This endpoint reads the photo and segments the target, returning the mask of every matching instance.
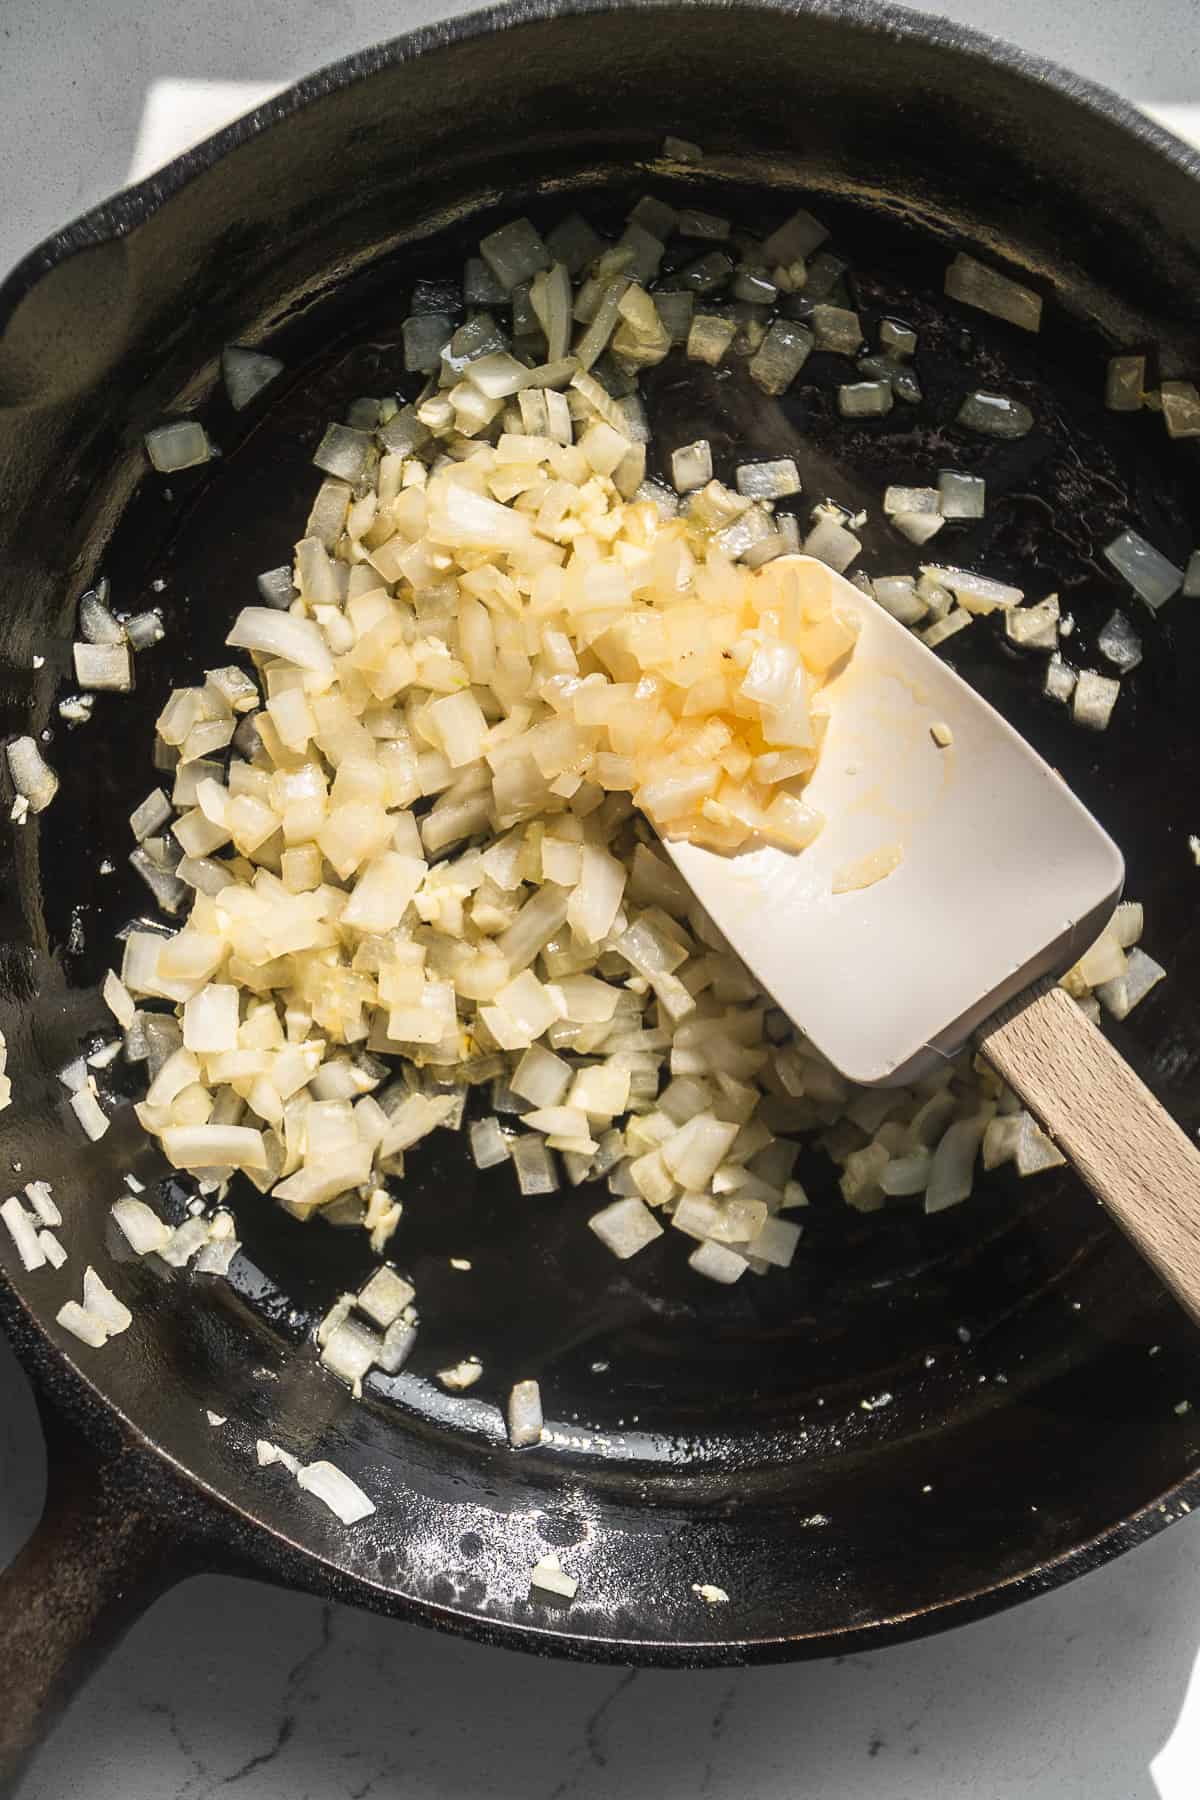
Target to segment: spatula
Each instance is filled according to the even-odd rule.
[[[1200,1318],[1200,1153],[1107,1040],[1055,981],[1097,939],[1120,896],[1125,869],[1119,849],[1061,779],[1001,717],[912,633],[842,577],[812,558],[796,557],[797,574],[859,621],[858,647],[825,690],[830,722],[806,799],[827,818],[819,838],[800,854],[764,847],[729,857],[682,841],[666,844],[679,870],[763,987],[834,1066],[851,1081],[873,1086],[908,1085],[972,1041],[1047,1129],[1110,1213],[1193,1316]]]

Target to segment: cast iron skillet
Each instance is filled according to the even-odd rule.
[[[147,788],[150,725],[165,690],[211,659],[256,570],[284,559],[306,512],[314,437],[352,396],[393,388],[411,275],[453,268],[487,223],[526,208],[545,219],[574,204],[614,221],[638,192],[688,193],[754,225],[777,221],[800,194],[828,219],[857,271],[856,301],[870,321],[896,313],[920,329],[926,404],[852,433],[833,427],[828,394],[843,365],[815,357],[783,408],[668,363],[652,384],[659,446],[710,434],[723,472],[742,454],[797,453],[809,497],[877,498],[884,478],[923,478],[943,463],[986,472],[992,505],[954,554],[1065,598],[1083,663],[1113,603],[1134,609],[1095,551],[1127,523],[1181,561],[1197,539],[1195,447],[1101,408],[1103,357],[1112,346],[1154,346],[1166,376],[1200,369],[1200,165],[1108,94],[946,23],[864,5],[606,6],[537,0],[405,37],[310,79],[36,250],[0,290],[3,729],[49,728],[64,791],[39,824],[4,832],[2,1024],[16,1100],[0,1118],[0,1167],[52,1180],[67,1217],[68,1268],[23,1275],[4,1241],[3,1314],[46,1405],[53,1477],[46,1522],[0,1587],[9,1779],[73,1677],[160,1586],[199,1566],[241,1569],[509,1646],[596,1659],[693,1666],[818,1655],[928,1632],[1039,1592],[1140,1541],[1200,1496],[1200,1404],[1197,1337],[1073,1177],[989,1183],[977,1204],[929,1223],[902,1210],[864,1221],[840,1208],[815,1158],[810,1231],[793,1273],[719,1292],[688,1277],[672,1234],[630,1266],[614,1264],[583,1227],[591,1194],[522,1200],[506,1177],[477,1183],[459,1144],[444,1135],[415,1164],[394,1256],[417,1279],[424,1325],[413,1366],[356,1404],[314,1364],[311,1321],[365,1266],[358,1236],[281,1219],[247,1196],[238,1208],[246,1248],[230,1284],[129,1261],[112,1275],[137,1317],[101,1354],[85,1350],[52,1322],[89,1262],[122,1261],[107,1215],[124,1170],[161,1173],[126,1108],[98,1148],[85,1149],[52,1073],[108,1022],[95,992],[115,928],[143,905],[124,864],[126,812]],[[1184,840],[1197,825],[1196,610],[1180,600],[1143,626],[1147,652],[1103,740],[1074,731],[986,624],[955,642],[954,660],[1055,760],[1124,846],[1154,951],[1172,975],[1119,1034],[1122,1046],[1189,1129],[1200,1123],[1200,888]],[[77,596],[103,568],[122,608],[162,601],[172,635],[138,661],[138,692],[71,736],[57,720]],[[1043,336],[1032,339],[939,300],[947,247],[967,241],[1012,262],[1052,296]],[[375,1517],[349,1532],[252,1453],[258,1436],[345,1467],[379,1503]],[[147,475],[139,439],[162,416],[196,406],[224,458],[169,485]],[[268,338],[289,366],[272,399],[236,419],[213,388],[220,345]],[[948,426],[964,390],[982,384],[1029,399],[1038,429],[1018,445],[989,445]],[[524,1375],[541,1378],[555,1443],[514,1456],[505,1448],[495,1403]],[[552,1546],[582,1583],[567,1611],[528,1600],[529,1567]],[[479,1387],[451,1401],[429,1374],[470,1351],[487,1365]],[[660,162],[664,133],[702,142],[701,171]],[[895,545],[871,540],[864,565],[880,573],[904,566]],[[728,1605],[704,1607],[693,1582],[726,1588]]]

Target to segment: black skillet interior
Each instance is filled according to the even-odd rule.
[[[168,690],[212,663],[257,571],[285,560],[308,512],[316,437],[357,395],[412,391],[398,343],[414,276],[455,276],[483,230],[523,209],[545,224],[575,204],[607,229],[646,191],[726,212],[752,232],[778,222],[797,188],[831,226],[870,338],[883,315],[915,325],[924,403],[854,429],[836,420],[831,394],[853,366],[815,354],[783,403],[764,403],[739,366],[714,374],[673,355],[648,382],[656,460],[698,434],[711,438],[720,476],[748,457],[795,455],[806,494],[872,508],[862,567],[895,574],[919,558],[878,521],[881,487],[954,467],[988,478],[988,517],[936,548],[1040,595],[1057,589],[1076,622],[1071,659],[1094,666],[1096,633],[1116,605],[1140,630],[1146,651],[1103,738],[1083,733],[1039,693],[1040,669],[982,620],[946,654],[1060,769],[1121,843],[1166,981],[1116,1037],[1188,1129],[1200,1127],[1200,884],[1187,848],[1200,763],[1193,699],[1200,617],[1182,600],[1153,620],[1097,554],[1127,524],[1182,562],[1200,536],[1194,445],[1168,442],[1159,419],[1105,413],[1102,364],[1115,342],[1159,344],[1168,374],[1196,355],[1197,249],[1197,190],[1152,149],[1129,149],[1133,193],[1112,187],[1121,131],[1081,110],[1074,137],[1037,138],[1063,96],[906,27],[819,13],[664,9],[538,20],[498,37],[449,34],[418,68],[399,57],[219,160],[129,236],[50,276],[0,337],[0,425],[30,466],[8,465],[15,503],[1,526],[29,603],[4,616],[7,719],[44,722],[64,789],[39,826],[18,832],[5,921],[5,1020],[19,1087],[0,1151],[67,1197],[72,1260],[62,1275],[15,1282],[46,1325],[87,1259],[121,1254],[105,1214],[125,1169],[158,1172],[127,1111],[85,1157],[51,1074],[106,1020],[95,995],[119,926],[146,907],[125,862],[128,812],[151,786],[151,724]],[[423,1320],[415,1358],[399,1378],[373,1377],[361,1406],[313,1365],[312,1322],[369,1264],[363,1235],[287,1220],[250,1192],[235,1201],[244,1248],[227,1284],[127,1261],[116,1282],[136,1307],[135,1329],[90,1359],[50,1324],[50,1335],[141,1434],[252,1522],[254,1554],[286,1575],[533,1647],[679,1661],[807,1652],[928,1626],[1079,1567],[1091,1546],[1196,1474],[1200,1371],[1194,1335],[1072,1175],[986,1181],[969,1206],[930,1221],[906,1206],[864,1219],[844,1209],[820,1155],[803,1166],[814,1202],[793,1271],[722,1291],[691,1277],[674,1234],[618,1266],[583,1227],[595,1191],[522,1199],[508,1173],[476,1176],[461,1141],[440,1133],[413,1155],[393,1258],[417,1283]],[[72,603],[102,569],[122,611],[161,605],[170,636],[139,659],[135,696],[100,700],[94,723],[68,734],[51,705],[67,689]],[[948,242],[980,241],[1055,290],[1042,335],[1033,338],[941,298]],[[256,1436],[345,1465],[381,1503],[376,1518],[346,1534],[252,1459]],[[212,466],[167,479],[142,473],[140,432],[179,404],[195,404],[223,454]],[[229,338],[269,341],[288,366],[276,389],[238,416],[213,385],[213,358]],[[982,385],[1026,400],[1037,426],[1018,444],[975,439],[950,423],[964,392]],[[504,1448],[497,1403],[525,1375],[540,1378],[555,1442],[515,1457]],[[569,1613],[527,1600],[528,1567],[552,1545],[583,1584]],[[432,1372],[472,1352],[486,1371],[469,1396],[447,1397]],[[711,157],[700,171],[658,161],[664,130],[702,140]],[[674,41],[670,106],[646,69],[661,33]],[[455,95],[466,133],[447,139],[437,86]],[[726,1587],[730,1605],[705,1609],[691,1583]],[[767,84],[782,41],[794,55],[787,82]],[[939,110],[920,112],[924,85],[943,91]],[[1119,229],[1146,253],[1114,257]],[[1171,241],[1155,216],[1173,201]]]

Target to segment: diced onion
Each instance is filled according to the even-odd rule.
[[[171,473],[207,462],[211,458],[212,448],[203,426],[195,420],[182,420],[155,428],[145,435],[145,447],[153,467],[160,472]]]
[[[170,1240],[171,1228],[144,1202],[132,1196],[122,1196],[114,1202],[111,1210],[113,1219],[135,1253],[139,1256],[163,1249]]]
[[[26,1184],[24,1191],[37,1217],[43,1225],[54,1227],[62,1226],[62,1213],[53,1199],[50,1183],[43,1181],[36,1181]]]
[[[1104,556],[1154,612],[1183,587],[1183,572],[1136,532],[1128,529],[1103,548]]]
[[[332,660],[320,629],[312,622],[267,608],[249,607],[241,611],[226,640],[230,645],[253,650],[263,655],[275,657],[320,676],[332,674]]]
[[[36,1219],[28,1214],[17,1197],[13,1196],[5,1200],[0,1206],[0,1217],[4,1222],[15,1245],[23,1266],[28,1271],[34,1271],[45,1265],[47,1259],[43,1248],[40,1243]]]
[[[983,613],[1019,605],[1024,597],[1022,590],[967,570],[925,565],[922,574],[948,588],[960,605],[970,612]]]
[[[59,778],[44,760],[34,739],[27,736],[12,740],[7,744],[6,753],[10,775],[17,793],[27,801],[30,811],[40,813],[52,802],[58,790]]]
[[[711,1241],[704,1241],[688,1256],[688,1263],[694,1272],[723,1285],[731,1285],[745,1273],[749,1265],[747,1258],[727,1246]]]
[[[1173,438],[1188,438],[1200,436],[1200,392],[1194,383],[1180,380],[1168,380],[1161,383],[1159,394],[1164,422],[1169,436]]]
[[[385,1265],[374,1272],[356,1298],[354,1305],[384,1331],[401,1316],[414,1298],[413,1286]]]
[[[244,409],[283,371],[284,365],[279,359],[266,353],[232,345],[222,350],[221,363],[222,376],[230,404],[238,411]]]
[[[883,416],[891,411],[893,404],[893,393],[889,382],[875,380],[841,385],[837,393],[838,410],[844,418],[871,417]]]
[[[133,1314],[111,1291],[93,1268],[89,1266],[85,1271],[83,1282],[83,1304],[86,1311],[100,1321],[109,1335],[115,1335],[127,1330],[132,1323]]]
[[[589,1228],[613,1254],[622,1260],[628,1259],[664,1233],[641,1198],[631,1197],[615,1201],[588,1219]]]
[[[654,845],[647,824],[730,853],[759,843],[803,851],[824,823],[802,797],[821,745],[825,704],[816,699],[856,632],[830,603],[827,580],[794,557],[803,530],[794,511],[775,510],[801,486],[795,461],[741,463],[734,487],[715,479],[708,440],[651,448],[639,373],[686,344],[688,354],[723,368],[736,355],[763,394],[785,393],[814,348],[850,359],[838,404],[854,418],[917,402],[912,327],[884,318],[872,348],[845,298],[847,266],[800,211],[759,245],[734,235],[728,221],[645,195],[615,245],[574,215],[544,238],[527,219],[491,232],[458,281],[418,282],[402,332],[406,365],[430,379],[402,406],[393,396],[354,399],[317,446],[322,475],[294,560],[259,576],[228,641],[252,657],[176,691],[159,717],[156,763],[174,776],[170,803],[161,789],[134,812],[134,864],[163,907],[191,908],[183,927],[168,936],[135,921],[105,996],[150,1084],[135,1112],[170,1160],[198,1177],[197,1211],[172,1231],[136,1198],[118,1201],[113,1220],[136,1252],[219,1276],[239,1249],[232,1215],[204,1203],[239,1170],[296,1217],[361,1227],[381,1258],[402,1215],[394,1185],[439,1129],[458,1129],[475,1089],[491,1084],[484,1116],[473,1116],[469,1150],[477,1169],[512,1163],[517,1187],[534,1202],[570,1184],[604,1180],[612,1197],[588,1222],[620,1259],[637,1254],[671,1225],[689,1239],[694,1270],[717,1283],[789,1266],[800,1228],[782,1214],[807,1202],[793,1176],[799,1137],[816,1130],[840,1169],[845,1202],[863,1213],[923,1195],[931,1211],[967,1193],[980,1149],[1029,1166],[1050,1166],[1035,1127],[991,1125],[1017,1116],[1016,1100],[966,1057],[916,1092],[854,1091],[765,1002],[752,980]],[[973,620],[1002,608],[1010,643],[1050,652],[1046,685],[1091,721],[1103,676],[1067,670],[1057,596],[1026,606],[1019,590],[964,569],[855,577],[858,588],[931,644],[945,643]],[[357,1394],[372,1370],[395,1375],[417,1332],[413,1285],[386,1264],[327,1313],[317,1335],[324,1365]],[[984,516],[980,477],[915,471],[883,497],[898,534],[918,544],[952,520]],[[1089,1011],[1134,1005],[1157,965],[1138,961],[1126,917],[1064,980]],[[99,588],[75,658],[84,686],[129,687],[133,663]],[[822,502],[804,529],[803,550],[840,573],[859,558],[865,516]],[[1019,436],[1034,422],[1006,395],[967,396],[959,423],[1000,436]],[[960,258],[950,284],[1009,316],[1017,303],[1007,280]],[[519,1383],[509,1398],[512,1442],[533,1443],[543,1431],[535,1382]],[[71,1073],[72,1102],[85,1124],[106,1128],[86,1059]],[[897,866],[900,844],[837,871],[842,893]],[[1187,429],[1187,384],[1165,384],[1157,403]],[[452,1392],[477,1382],[478,1358],[441,1370]],[[667,237],[701,239],[700,254],[665,252]]]
[[[102,1347],[107,1343],[109,1334],[103,1322],[88,1311],[78,1302],[72,1300],[64,1304],[56,1314],[56,1322],[86,1345],[96,1348]]]
[[[42,1229],[38,1234],[38,1241],[48,1263],[55,1269],[61,1269],[68,1260],[67,1253],[58,1238],[48,1229]]]
[[[70,1096],[70,1104],[86,1134],[90,1140],[96,1141],[107,1133],[110,1121],[100,1105],[93,1087],[89,1085],[83,1085]]]
[[[941,471],[938,476],[941,515],[948,520],[964,520],[982,518],[985,512],[986,484],[984,479],[951,471]]]
[[[438,1371],[437,1378],[449,1391],[456,1392],[464,1391],[474,1385],[483,1375],[483,1365],[477,1357],[468,1357],[457,1364]]]
[[[78,642],[73,647],[75,677],[81,687],[87,690],[127,692],[133,687],[133,672],[131,654],[127,645],[101,646]]]
[[[506,1413],[506,1418],[509,1441],[514,1448],[520,1448],[540,1442],[544,1424],[540,1389],[537,1380],[524,1380],[515,1383],[510,1393]]]
[[[161,1135],[162,1147],[168,1159],[175,1167],[189,1169],[231,1167],[252,1170],[265,1169],[268,1165],[262,1133],[250,1127],[207,1125],[168,1127]]]
[[[300,1487],[322,1501],[339,1519],[343,1525],[349,1526],[375,1514],[376,1505],[354,1481],[335,1465],[325,1460],[319,1460],[299,1467],[296,1478]]]
[[[964,427],[982,435],[1005,439],[1016,439],[1027,435],[1033,426],[1033,414],[1027,405],[1006,396],[980,390],[968,395],[962,403],[956,421]]]
[[[580,1582],[563,1571],[557,1553],[549,1553],[534,1566],[530,1575],[531,1589],[569,1601],[575,1599]]]
[[[1122,612],[1114,611],[1098,635],[1097,648],[1102,656],[1122,674],[1129,673],[1142,662],[1142,642]]]
[[[1119,679],[1104,676],[1092,670],[1082,670],[1074,686],[1072,698],[1072,717],[1075,723],[1099,731],[1107,728],[1120,691]]]

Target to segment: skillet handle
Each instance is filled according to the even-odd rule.
[[[998,1012],[978,1034],[977,1047],[1054,1137],[1098,1199],[1194,1320],[1200,1323],[1200,1152],[1112,1045],[1060,987],[1041,983]]]
[[[48,1492],[44,1513],[31,1538],[8,1569],[0,1573],[0,1658],[4,1695],[0,1711],[0,1800],[16,1794],[26,1766],[74,1694],[139,1615],[164,1590],[189,1570],[180,1555],[180,1535],[142,1510],[136,1453],[122,1449],[106,1452],[84,1442],[43,1407],[48,1459]]]

